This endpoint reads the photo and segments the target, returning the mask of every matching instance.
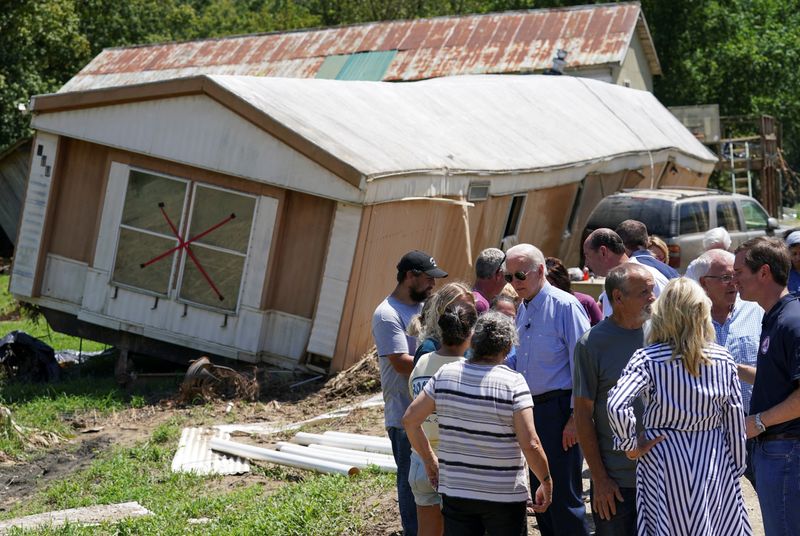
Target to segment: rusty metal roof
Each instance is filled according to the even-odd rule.
[[[641,40],[653,74],[661,74],[660,66],[639,2],[632,2],[425,19],[380,22],[321,29],[252,35],[174,43],[105,49],[62,88],[62,92],[123,85],[201,74],[214,74],[313,78],[328,56],[380,51],[398,51],[383,75],[383,81],[408,81],[463,74],[538,73],[550,67],[557,50],[562,48],[568,51],[566,70],[622,63],[635,35]]]

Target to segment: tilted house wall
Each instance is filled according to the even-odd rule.
[[[38,97],[34,101],[34,163],[30,175],[11,287],[19,298],[39,304],[61,329],[77,333],[95,326],[111,342],[138,349],[148,340],[252,362],[265,361],[292,368],[310,355],[337,371],[348,366],[372,345],[369,324],[374,307],[394,287],[395,263],[404,252],[415,247],[432,253],[453,278],[471,279],[473,259],[481,249],[509,240],[533,242],[549,255],[566,255],[562,248],[581,230],[585,201],[607,187],[673,180],[703,184],[716,160],[651,94],[589,80],[566,77],[473,76],[402,84],[225,76],[202,76],[141,85]],[[468,190],[478,184],[486,187],[484,200],[469,202]],[[179,246],[190,239],[192,256]]]

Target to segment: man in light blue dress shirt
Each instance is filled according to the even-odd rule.
[[[728,350],[737,364],[740,372],[743,407],[745,415],[749,414],[752,391],[752,379],[756,365],[764,311],[757,303],[740,299],[733,280],[735,255],[722,249],[712,249],[701,255],[688,266],[686,276],[698,282],[706,292],[712,303],[711,314],[716,336],[716,342]],[[748,444],[748,453],[746,477],[754,484],[750,459],[750,444]]]
[[[534,422],[549,464],[554,483],[554,492],[551,506],[544,514],[535,514],[542,536],[580,536],[589,534],[582,497],[582,454],[577,443],[577,434],[572,413],[573,402],[572,385],[573,353],[577,342],[590,326],[585,310],[575,297],[549,284],[546,279],[545,258],[539,249],[529,244],[521,244],[508,249],[505,266],[505,276],[523,300],[516,318],[520,341],[515,354],[507,359],[506,364],[526,377],[534,402]],[[531,487],[534,491],[540,483],[531,472]]]

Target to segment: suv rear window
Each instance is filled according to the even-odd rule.
[[[647,227],[649,234],[665,237],[671,236],[670,223],[673,203],[667,200],[630,196],[607,197],[600,202],[591,215],[586,226],[591,229],[606,228],[615,229],[623,220],[632,219],[643,222]]]
[[[687,234],[707,231],[709,227],[709,205],[707,201],[701,202],[690,202],[679,205],[679,234]]]

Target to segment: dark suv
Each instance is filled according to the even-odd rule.
[[[715,190],[671,189],[644,189],[624,190],[603,199],[591,214],[583,234],[584,238],[595,229],[604,227],[614,229],[625,219],[639,220],[646,224],[650,235],[657,235],[667,243],[670,252],[669,265],[683,271],[694,258],[703,253],[702,240],[705,232],[714,227],[725,227],[732,239],[732,248],[755,236],[772,235],[778,227],[778,221],[770,217],[758,201],[749,196],[727,193]]]

